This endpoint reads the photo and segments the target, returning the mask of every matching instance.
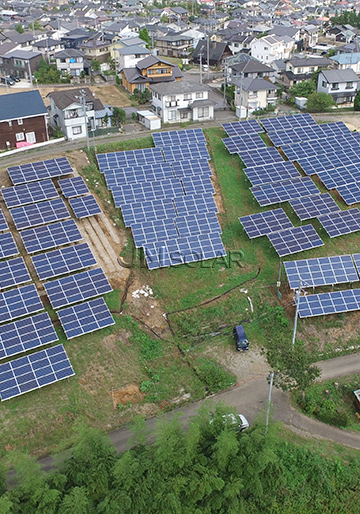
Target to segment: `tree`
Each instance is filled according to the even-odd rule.
[[[15,29],[19,34],[23,34],[25,31],[22,25],[21,24],[17,24],[15,27]]]
[[[331,95],[324,92],[314,93],[310,94],[308,98],[306,107],[309,112],[322,112],[334,105],[335,103]]]
[[[151,39],[149,35],[148,31],[146,27],[145,27],[141,29],[140,29],[139,33],[139,37],[144,41],[147,43],[146,47],[149,48],[151,44]]]
[[[99,71],[101,68],[101,64],[99,60],[95,59],[94,58],[91,62],[91,66],[94,71]]]
[[[126,120],[126,113],[124,109],[121,109],[117,107],[114,107],[113,110],[112,124],[115,126],[119,126],[125,124]]]
[[[354,102],[354,110],[356,111],[360,111],[360,90],[358,90],[355,97]]]
[[[89,499],[87,496],[87,490],[83,487],[74,487],[69,494],[65,495],[60,506],[59,514],[89,514],[94,511],[92,507]]]
[[[313,80],[308,80],[300,82],[299,82],[295,84],[290,88],[289,93],[290,96],[292,100],[296,97],[304,97],[308,98],[309,95],[315,91],[315,85]]]
[[[39,83],[46,84],[52,84],[61,82],[61,72],[57,69],[55,64],[49,64],[42,58],[40,59],[38,70],[34,74]]]
[[[40,31],[43,30],[43,27],[38,20],[35,20],[33,24],[29,24],[29,29],[34,30]]]
[[[116,66],[115,60],[110,56],[108,57],[106,62],[109,64],[110,70],[115,70]]]

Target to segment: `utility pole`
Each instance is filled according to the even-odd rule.
[[[209,36],[207,33],[207,68],[207,78],[209,82],[210,65],[210,47]]]
[[[85,132],[86,136],[87,146],[88,152],[90,149],[89,139],[88,128],[87,120],[86,103],[86,93],[84,89],[80,89],[82,90],[79,90],[80,96],[76,96],[76,98],[80,99],[81,105],[82,103],[83,108],[85,123]]]
[[[199,55],[200,61],[200,84],[202,84],[202,58],[203,54],[202,51]]]
[[[243,73],[241,71],[240,76],[240,82],[239,93],[240,111],[240,122],[242,118],[242,95],[243,85],[242,81],[243,77]]]
[[[269,421],[269,416],[271,404],[271,399],[273,383],[274,376],[274,372],[272,371],[270,374],[269,393],[268,398],[268,402],[266,415],[265,430],[265,436],[267,433]]]
[[[294,323],[292,339],[292,346],[294,346],[295,342],[297,326],[298,315],[299,311],[300,298],[302,290],[303,284],[301,280],[299,286],[300,287],[296,290],[295,297],[295,301],[296,307]]]
[[[32,90],[33,88],[33,81],[31,68],[30,63],[30,62],[28,59],[27,63],[28,67],[28,71],[31,85]]]
[[[225,58],[224,65],[224,106],[226,103],[226,93],[227,77],[227,63]]]

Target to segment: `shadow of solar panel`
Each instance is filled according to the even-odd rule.
[[[50,200],[59,197],[58,193],[52,181],[50,180],[42,180],[44,181],[35,182],[2,189],[2,193],[6,204],[9,209],[20,206],[46,200]]]
[[[0,262],[0,289],[4,289],[32,281],[32,280],[27,269],[23,258],[19,257],[11,260]]]
[[[177,216],[185,216],[193,214],[203,213],[210,212],[218,212],[218,210],[212,193],[206,193],[204,194],[196,194],[184,196],[175,198],[174,201]]]
[[[294,178],[300,178],[300,172],[296,168],[292,162],[288,161],[280,161],[282,162],[270,163],[270,164],[244,168],[244,171],[247,177],[250,181],[253,186],[286,180]]]
[[[94,196],[92,195],[88,195],[83,197],[78,197],[69,199],[70,205],[76,217],[79,219],[95,215],[101,214],[101,210]]]
[[[277,252],[280,257],[324,245],[323,241],[319,237],[312,225],[303,225],[305,226],[296,227],[267,235],[276,252]]]
[[[222,124],[222,126],[229,136],[243,135],[252,134],[258,134],[263,132],[262,128],[257,120],[248,120],[244,121],[226,123]]]
[[[346,184],[341,186],[337,186],[337,190],[339,194],[343,200],[347,205],[352,205],[360,202],[360,185],[357,183],[353,183],[349,184]]]
[[[249,134],[242,136],[235,136],[226,138],[222,140],[230,154],[238,153],[242,151],[248,151],[254,149],[266,147],[266,145],[262,138],[257,134]]]
[[[144,149],[132,150],[125,151],[113,152],[102,154],[98,154],[97,157],[99,168],[102,173],[107,169],[118,168],[142,165],[145,165],[149,163],[155,163],[163,161],[163,156],[160,148],[148,148]]]
[[[183,178],[182,181],[185,191],[186,195],[197,194],[203,194],[208,193],[215,194],[215,190],[209,175],[202,176],[201,174],[196,176],[188,176]],[[179,196],[181,195],[176,195]]]
[[[299,308],[299,314],[300,318],[312,317],[316,316],[360,310],[360,289],[352,289],[354,290],[338,291],[313,295],[309,295],[300,297]]]
[[[59,279],[48,282],[44,284],[45,289],[53,308],[59,308],[63,306],[78,302],[110,292],[112,288],[101,268],[96,268]]]
[[[254,149],[250,151],[242,151],[237,153],[246,166],[258,166],[268,164],[274,162],[279,162],[283,161],[283,158],[275,147],[266,147],[264,148]]]
[[[174,178],[174,173],[170,163],[161,162],[163,163],[150,163],[146,165],[129,167],[109,170],[105,170],[104,175],[108,189],[112,189],[116,186],[123,186],[127,184],[133,184]]]
[[[195,215],[191,215],[175,218],[176,225],[179,232],[180,237],[188,237],[196,235],[211,233],[217,233],[221,234],[221,227],[218,221],[217,217],[216,212],[208,212],[206,213],[200,213]]]
[[[17,229],[20,230],[27,228],[70,218],[70,215],[62,199],[58,198],[53,200],[37,203],[15,208],[10,211]]]
[[[360,253],[355,253],[357,254],[353,254],[352,257],[354,261],[354,262],[359,274],[360,274]]]
[[[123,205],[135,203],[141,203],[147,201],[153,201],[164,198],[172,198],[184,194],[184,191],[182,183],[179,179],[173,178],[166,180],[125,185],[120,187],[114,187],[112,191],[114,202],[116,207],[122,207]],[[211,179],[208,177],[204,177],[206,178]]]
[[[48,313],[44,312],[36,315],[25,318],[0,326],[0,359],[2,359],[28,351],[38,347],[52,343],[58,340],[58,337],[53,326],[52,322]]]
[[[9,228],[4,215],[1,209],[0,210],[0,232],[2,232],[8,230]]]
[[[64,349],[63,345],[58,345],[17,359],[7,363],[0,365],[0,394],[1,400],[6,400],[25,393],[59,381],[75,374]]]
[[[204,159],[200,160],[195,159],[191,160],[187,160],[170,163],[177,178],[182,178],[187,176],[200,175],[212,175],[212,173],[208,160]]]
[[[154,133],[152,135],[155,147],[172,146],[170,145],[179,146],[185,144],[189,145],[206,144],[206,139],[203,132],[201,128],[197,128],[195,129],[190,129],[175,131],[160,132]]]
[[[70,219],[62,222],[54,223],[50,225],[43,226],[21,232],[21,237],[27,253],[31,254],[43,250],[48,250],[55,247],[79,241],[83,239],[81,234],[74,220]]]
[[[81,176],[76,176],[67,179],[59,180],[59,185],[65,198],[70,198],[86,194],[90,192],[84,180]]]
[[[57,310],[58,317],[68,340],[109,326],[115,323],[109,310],[103,298],[100,298],[58,311]]]
[[[238,218],[250,239],[251,239],[293,227],[293,225],[282,208],[254,214]]]
[[[170,146],[161,148],[166,162],[174,162],[183,160],[198,159],[198,160],[203,159],[211,160],[207,149],[205,145],[201,146],[180,145],[182,146]]]
[[[299,177],[301,178],[278,182],[251,187],[250,189],[260,206],[267,206],[275,203],[279,203],[302,197],[320,194],[320,192],[310,177]]]
[[[44,254],[40,254],[32,257],[32,261],[40,280],[45,280],[57,276],[69,273],[93,266],[97,263],[87,243],[83,243],[78,245],[52,251]]]
[[[9,232],[1,234],[0,235],[0,259],[11,257],[19,254],[19,252],[12,234]]]
[[[349,210],[331,213],[331,214],[319,216],[318,219],[325,230],[328,234],[330,238],[336,237],[354,232],[360,230],[360,212],[358,208],[354,208]]]
[[[329,193],[324,194],[318,194],[314,196],[311,196],[290,201],[290,205],[297,215],[301,221],[317,217],[326,214],[333,212],[341,211],[339,207]]]
[[[174,218],[176,215],[173,200],[169,198],[165,198],[163,199],[159,199],[155,201],[148,201],[141,203],[127,204],[122,206],[121,208],[125,226],[128,227],[136,223],[143,223],[147,221],[151,221],[168,218]]]
[[[355,268],[351,255],[340,255],[342,256],[324,257],[288,262],[283,262],[291,290],[301,287],[314,287],[328,285],[332,285],[344,283],[350,283],[358,281],[359,277]]]
[[[0,293],[0,323],[43,310],[44,308],[34,284],[25,286]]]
[[[53,178],[65,175],[72,174],[73,170],[67,158],[65,157],[58,158],[32,163],[9,167],[7,169],[11,180],[14,185],[37,181],[45,179]]]
[[[178,237],[178,232],[176,228],[174,219],[161,219],[163,220],[146,221],[148,222],[134,224],[131,226],[132,234],[134,239],[135,245],[138,248],[143,246],[143,245],[175,238]]]

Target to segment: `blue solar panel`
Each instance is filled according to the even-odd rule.
[[[324,245],[323,241],[319,237],[312,225],[303,225],[305,226],[296,227],[271,234],[267,236],[276,251],[280,257]]]
[[[61,189],[63,194],[66,198],[70,198],[82,195],[89,193],[89,190],[84,180],[81,176],[72,177],[67,179],[59,180],[58,183]]]
[[[257,166],[244,168],[244,171],[247,177],[250,181],[253,186],[274,182],[276,182],[300,177],[300,172],[296,168],[292,162],[288,161],[283,161],[279,162],[263,165]]]
[[[150,163],[157,163],[163,161],[163,156],[160,148],[147,148],[143,149],[125,151],[113,152],[103,154],[98,154],[97,157],[99,168],[102,173],[108,169],[142,165]]]
[[[352,205],[360,202],[360,185],[357,183],[353,183],[349,184],[345,184],[341,186],[337,186],[336,188],[339,194],[343,200],[347,205]]]
[[[44,180],[42,181],[20,185],[2,189],[2,193],[6,204],[9,209],[20,206],[46,200],[50,200],[59,197],[58,193],[52,181],[50,180]]]
[[[316,126],[317,124],[310,114],[306,113],[302,114],[289,115],[272,118],[262,119],[261,123],[266,130],[269,131],[286,130],[298,127],[309,126]]]
[[[112,191],[115,207],[121,207],[126,204],[141,203],[147,201],[154,201],[158,199],[171,198],[184,194],[182,182],[178,179],[173,178],[161,181],[150,182],[146,182],[115,187],[114,187]],[[211,182],[210,177],[206,177]],[[192,177],[186,177],[189,179]]]
[[[83,243],[75,246],[72,246],[46,253],[37,255],[32,257],[32,261],[40,280],[44,280],[90,267],[95,265],[96,261],[87,243]]]
[[[299,177],[301,178],[255,186],[250,189],[258,202],[260,206],[267,206],[275,203],[279,203],[302,197],[319,194],[320,192],[310,177]]]
[[[65,332],[67,339],[71,339],[109,326],[115,323],[107,306],[103,298],[99,298],[75,306],[63,309],[57,312],[62,326]]]
[[[36,287],[32,284],[0,293],[0,323],[24,316],[28,314],[34,313],[44,309],[43,305],[37,292]]]
[[[208,193],[215,194],[215,190],[211,180],[210,176],[206,175],[205,176],[201,175],[195,176],[188,176],[183,178],[182,181],[185,191],[186,195],[199,194],[203,194]]]
[[[19,254],[19,252],[12,234],[9,232],[1,234],[0,235],[0,259],[11,257]]]
[[[266,147],[266,145],[262,138],[257,134],[246,134],[248,135],[228,137],[222,140],[230,154],[234,154],[243,151],[247,151],[253,149],[259,148]]]
[[[255,149],[248,151],[242,151],[238,153],[239,156],[246,166],[258,166],[276,162],[280,162],[283,161],[283,158],[275,147],[264,147],[266,148]]]
[[[356,165],[352,165],[347,167],[341,167],[336,169],[325,171],[318,173],[318,177],[323,183],[327,189],[333,189],[347,184],[351,184],[356,182],[360,180],[360,168]]]
[[[332,151],[326,154],[314,155],[310,157],[305,157],[297,160],[298,163],[307,175],[316,174],[320,172],[335,169],[339,167],[348,166],[352,164],[360,164],[360,156],[349,147],[346,151],[338,152]]]
[[[180,146],[184,144],[189,145],[206,144],[206,139],[204,134],[201,128],[197,128],[195,129],[189,129],[176,131],[158,132],[152,134],[153,140],[156,147],[161,147],[174,145],[175,146]]]
[[[175,219],[176,224],[180,237],[187,237],[195,235],[205,234],[210,233],[221,233],[221,227],[218,221],[217,217],[216,212],[208,212],[206,213],[201,213],[179,217]]]
[[[340,211],[340,209],[329,193],[322,194],[289,201],[291,206],[301,221],[317,217],[328,213]]]
[[[169,218],[165,219],[148,221],[141,223],[136,223],[131,226],[132,233],[136,247],[138,248],[143,246],[146,244],[177,238],[179,235],[176,227],[174,218]]]
[[[296,161],[305,157],[309,157],[316,155],[327,154],[333,152],[343,152],[345,148],[350,148],[354,151],[359,152],[360,148],[359,140],[351,133],[348,135],[343,134],[343,135],[336,137],[330,137],[314,141],[310,141],[283,146],[282,150],[290,161]]]
[[[9,260],[0,262],[0,289],[4,289],[29,282],[32,280],[27,269],[23,257],[13,259]]]
[[[128,167],[109,170],[105,170],[104,175],[108,189],[112,189],[116,186],[123,186],[129,184],[134,184],[144,182],[149,182],[174,178],[174,172],[170,163],[161,162],[163,163],[156,163],[139,166]]]
[[[254,134],[258,134],[264,131],[263,130],[258,121],[254,119],[255,120],[250,120],[235,122],[225,123],[221,125],[230,137],[238,135]]]
[[[304,141],[308,141],[320,139],[327,137],[327,134],[323,131],[322,126],[317,125],[309,126],[299,127],[291,129],[276,131],[269,131],[268,135],[274,145],[275,146],[280,147],[284,145],[296,143]]]
[[[0,232],[2,232],[8,230],[9,228],[4,215],[1,209],[0,210]]]
[[[245,230],[249,238],[251,239],[290,228],[294,226],[293,225],[282,208],[240,217],[239,219]]]
[[[58,158],[32,163],[9,167],[7,168],[11,180],[14,185],[37,181],[45,179],[53,178],[65,175],[72,174],[73,170],[67,158],[65,157]]]
[[[210,193],[202,194],[197,194],[174,198],[174,202],[177,216],[184,216],[208,212],[218,212],[218,211],[213,195]]]
[[[180,146],[170,146],[161,148],[166,162],[175,162],[183,160],[198,159],[204,159],[211,160],[207,149],[205,145],[199,146],[182,145]]]
[[[349,283],[360,280],[355,267],[351,255],[340,255],[342,256],[325,257],[317,258],[288,262],[284,262],[284,265],[291,290],[301,287],[314,287],[328,285],[332,285],[344,283]]]
[[[101,210],[94,196],[92,195],[86,195],[88,196],[72,198],[69,201],[71,207],[76,217],[79,219],[95,215],[101,214]]]
[[[48,282],[44,284],[47,295],[53,308],[58,308],[78,302],[110,292],[112,289],[102,269],[100,268],[96,268],[59,279]]]
[[[37,348],[37,347],[49,344],[58,340],[58,337],[48,313],[44,312],[33,316],[27,317],[17,321],[0,326],[0,359],[2,359]]]
[[[182,178],[187,176],[198,175],[213,175],[208,161],[207,159],[198,160],[195,159],[191,160],[187,160],[170,163],[177,178]]]
[[[354,290],[337,291],[326,293],[302,296],[300,297],[299,306],[299,314],[300,318],[312,317],[316,316],[360,310],[360,289],[352,289]]]
[[[54,223],[50,225],[43,226],[21,232],[21,237],[26,250],[29,254],[43,250],[47,250],[70,243],[76,242],[83,239],[81,234],[74,220],[70,219],[62,222]]]
[[[58,198],[58,199],[48,201],[35,204],[32,204],[16,208],[10,211],[17,229],[20,230],[31,227],[69,218],[71,217],[62,199]]]
[[[328,215],[323,215],[318,218],[321,224],[331,238],[355,232],[360,230],[360,212],[358,208],[354,208],[349,210],[336,212],[332,213]]]
[[[125,226],[127,227],[131,226],[135,223],[143,223],[143,222],[176,217],[176,212],[174,206],[173,200],[169,198],[165,198],[154,201],[149,201],[123,205],[121,208]]]
[[[51,348],[34,353],[4,364],[0,365],[0,394],[1,400],[6,400],[45,386],[69,377],[75,374],[62,344]]]

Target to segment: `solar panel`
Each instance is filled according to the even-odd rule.
[[[320,172],[335,169],[339,167],[347,166],[353,164],[360,164],[360,156],[350,148],[348,148],[347,151],[337,152],[332,151],[326,154],[314,155],[310,157],[305,157],[297,160],[298,163],[302,168],[307,175],[316,174]]]
[[[35,285],[31,284],[19,288],[10,290],[0,293],[0,323],[24,316],[28,314],[34,313],[44,309],[43,305],[37,292]]]
[[[256,166],[263,165],[275,162],[279,162],[283,161],[283,158],[275,147],[264,147],[266,148],[255,149],[248,151],[242,151],[238,153],[239,156],[246,166]]]
[[[243,168],[247,177],[250,181],[253,186],[295,178],[300,178],[300,172],[296,168],[292,162],[288,161],[282,161],[280,162],[273,163],[252,167]]]
[[[112,289],[102,269],[100,268],[96,268],[59,279],[48,282],[43,285],[50,300],[51,305],[55,309],[78,302],[110,292]]]
[[[274,146],[281,147],[284,145],[296,143],[306,141],[321,139],[327,137],[326,133],[323,131],[322,126],[316,125],[312,126],[308,125],[307,126],[284,130],[276,131],[268,131],[268,136],[271,140]]]
[[[290,201],[290,205],[297,215],[301,221],[306,220],[320,216],[328,213],[340,211],[339,207],[329,193],[319,194],[313,196],[293,200]]]
[[[114,187],[112,191],[114,202],[116,207],[122,207],[123,205],[160,199],[165,198],[172,198],[184,194],[184,189],[181,180],[173,178],[161,181],[147,182]],[[210,177],[207,176],[210,182],[211,183]],[[191,177],[187,177],[187,179],[191,179]]]
[[[320,193],[316,186],[310,177],[300,177],[300,178],[279,182],[264,184],[250,188],[250,189],[260,206],[267,206],[275,203],[279,203],[306,196],[316,195]]]
[[[223,142],[230,154],[234,154],[243,151],[247,151],[252,149],[266,147],[266,145],[262,138],[257,134],[247,134],[242,136],[235,136],[222,139]]]
[[[0,364],[0,396],[3,401],[59,381],[75,374],[62,344],[25,356],[4,364]]]
[[[90,301],[57,311],[60,321],[68,340],[109,326],[115,324],[111,314],[103,298],[98,298]]]
[[[121,209],[125,226],[128,227],[136,223],[142,223],[155,220],[175,217],[176,213],[172,199],[168,198],[160,199],[154,201],[149,201],[123,205]]]
[[[36,315],[25,318],[0,326],[0,360],[24,352],[26,352],[35,348],[52,343],[58,340],[58,338],[48,312],[44,312]]]
[[[20,206],[46,200],[50,200],[59,197],[58,193],[52,181],[50,180],[44,180],[42,181],[20,185],[2,189],[2,193],[6,204],[9,209]]]
[[[11,257],[19,254],[19,252],[12,234],[9,232],[1,234],[0,235],[0,259]]]
[[[360,212],[358,208],[354,208],[349,210],[344,211],[336,212],[318,217],[318,219],[323,227],[331,238],[355,232],[360,230]]]
[[[238,135],[254,134],[258,134],[264,131],[263,130],[258,121],[254,119],[255,120],[250,120],[235,122],[225,123],[221,125],[230,137]]]
[[[303,114],[298,114],[278,117],[265,119],[262,119],[261,122],[266,131],[271,131],[286,130],[298,127],[309,126],[317,126],[317,124],[310,114],[307,113]]]
[[[186,195],[197,194],[201,194],[210,193],[215,194],[215,190],[209,175],[202,176],[201,174],[196,176],[188,176],[183,178],[182,181],[185,191]]]
[[[252,239],[258,237],[289,228],[293,227],[293,225],[282,208],[240,217],[239,219],[249,238]]]
[[[7,222],[3,213],[1,209],[0,210],[0,232],[1,232],[5,231],[9,229]]]
[[[58,158],[32,163],[14,166],[7,168],[11,181],[15,185],[47,179],[53,178],[65,175],[72,174],[73,170],[67,158],[65,157]]]
[[[327,189],[333,189],[343,185],[350,184],[354,183],[360,180],[360,170],[357,165],[352,165],[347,167],[341,167],[336,169],[320,172],[318,174],[319,179],[321,180]]]
[[[323,241],[322,241],[311,224],[297,227],[266,235],[280,257],[324,245]]]
[[[188,160],[175,162],[171,163],[171,165],[176,177],[179,178],[196,175],[212,175],[212,171],[210,167],[209,163],[207,159],[198,160],[193,158],[192,160]]]
[[[32,257],[32,261],[40,280],[44,280],[83,269],[95,265],[96,261],[87,243],[83,243],[75,246],[71,246],[46,253],[37,255]]]
[[[353,183],[349,184],[346,184],[341,186],[337,186],[337,190],[339,194],[343,200],[347,205],[352,205],[360,202],[360,185],[357,183]]]
[[[328,285],[332,285],[344,283],[349,283],[360,280],[355,267],[351,255],[340,255],[342,256],[325,257],[287,262],[283,262],[291,290],[301,287],[314,287]]]
[[[71,217],[62,199],[58,198],[53,200],[37,203],[15,208],[10,211],[17,229],[20,230],[31,227],[69,218]]]
[[[23,257],[13,259],[9,260],[0,262],[0,289],[4,289],[29,282],[32,280],[27,269]]]
[[[104,154],[98,154],[97,157],[99,168],[102,173],[107,169],[126,167],[133,166],[142,165],[150,163],[157,163],[163,161],[163,156],[160,148],[146,148],[144,149],[132,150],[106,153]]]
[[[50,225],[43,226],[21,232],[22,241],[26,249],[27,253],[31,254],[43,250],[48,250],[60,246],[82,240],[83,238],[74,220],[70,219],[62,222],[54,223]]]
[[[339,122],[334,122],[321,124],[321,127],[326,137],[332,136],[347,135],[351,133],[350,129],[347,127],[343,121],[337,121]]]
[[[86,194],[90,192],[84,180],[81,176],[76,176],[67,179],[59,180],[59,185],[65,198],[70,198]]]
[[[299,314],[300,318],[312,317],[330,314],[354,311],[360,309],[360,289],[351,289],[353,290],[339,291],[335,291],[328,293],[301,296],[299,303]]]
[[[350,148],[354,151],[359,151],[360,147],[359,140],[351,133],[348,135],[343,134],[336,137],[328,137],[323,139],[292,144],[287,145],[282,147],[283,152],[284,152],[289,160],[296,161],[305,157],[309,157],[316,155],[327,154],[331,152],[343,152],[345,148]]]
[[[174,162],[183,160],[198,159],[204,159],[211,160],[207,149],[205,145],[201,146],[182,145],[180,146],[169,146],[161,148],[166,162]]]
[[[179,232],[180,237],[187,237],[195,235],[205,234],[210,233],[217,233],[221,234],[221,227],[218,221],[217,217],[216,212],[209,212],[205,213],[201,213],[175,218],[176,225]]]
[[[218,212],[218,211],[213,195],[210,193],[206,193],[204,194],[197,194],[180,197],[175,198],[174,201],[176,212],[178,216],[185,216],[193,214],[198,214],[208,212]]]
[[[79,219],[95,215],[101,214],[101,210],[94,196],[92,195],[88,195],[83,197],[78,197],[69,199],[70,205],[76,217]]]
[[[178,265],[193,262],[198,262],[204,260],[226,256],[226,252],[219,233],[214,233],[203,234],[196,235],[185,238],[180,238],[163,242],[150,244],[144,246],[144,252],[149,270],[158,268]]]
[[[135,245],[138,248],[150,243],[162,241],[176,238],[179,236],[174,219],[167,218],[158,220],[148,221],[141,223],[136,223],[131,226],[132,233]]]
[[[104,175],[108,189],[112,189],[116,186],[123,186],[129,184],[134,184],[144,182],[149,182],[174,178],[174,172],[170,163],[161,162],[163,163],[158,163],[139,166],[128,167],[109,170],[105,170]]]
[[[197,128],[195,129],[190,129],[175,131],[160,132],[154,133],[152,135],[155,147],[162,147],[172,145],[179,146],[183,144],[191,145],[202,144],[206,144],[206,139],[203,132],[201,128]]]

